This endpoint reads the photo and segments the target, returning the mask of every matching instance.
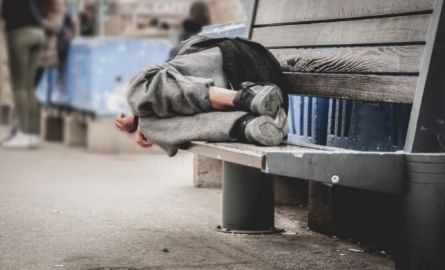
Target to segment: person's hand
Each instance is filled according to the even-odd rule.
[[[137,130],[135,134],[135,140],[141,147],[148,148],[152,146],[151,142],[138,130]]]
[[[115,119],[115,124],[117,128],[124,132],[130,133],[134,132],[134,116],[130,114],[131,115],[126,115],[123,113],[121,113],[117,115]]]

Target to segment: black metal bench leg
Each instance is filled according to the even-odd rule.
[[[432,155],[406,155],[406,180],[404,194],[402,195],[401,220],[401,235],[399,251],[396,262],[396,269],[417,269],[445,269],[445,156],[437,156]]]
[[[223,181],[222,185],[223,199],[223,209],[222,226],[217,228],[223,232],[255,234],[273,233],[281,231],[274,227],[274,184],[273,175],[264,174],[258,169],[227,162],[223,162]]]

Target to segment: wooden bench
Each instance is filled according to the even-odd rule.
[[[310,145],[288,145],[280,147],[260,147],[232,143],[193,143],[189,150],[198,155],[219,159],[223,161],[223,212],[222,231],[260,233],[275,231],[274,224],[273,175],[278,175],[329,183],[336,185],[396,194],[400,197],[400,239],[396,257],[396,269],[445,269],[445,163],[445,78],[443,71],[445,64],[445,18],[442,0],[257,0],[254,5],[249,37],[269,48],[281,63],[285,73],[292,85],[292,94],[345,99],[413,104],[404,152],[364,152]]]

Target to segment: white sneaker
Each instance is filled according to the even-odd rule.
[[[0,145],[3,142],[5,142],[11,139],[16,135],[12,132],[9,128],[7,129],[1,131],[3,132],[0,132]]]
[[[2,143],[2,146],[6,148],[25,149],[30,149],[32,146],[32,137],[36,135],[31,135],[23,133],[19,131],[18,131],[16,135],[12,138]]]
[[[40,144],[40,139],[38,135],[36,135],[32,134],[34,135],[29,135],[30,137],[30,148],[37,148]]]

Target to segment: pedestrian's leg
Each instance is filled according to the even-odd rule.
[[[34,81],[34,86],[37,87],[42,79],[43,79],[43,77],[45,69],[42,67],[38,67],[38,69],[37,69]]]
[[[40,116],[39,111],[39,106],[38,101],[36,97],[34,86],[35,78],[38,67],[41,54],[43,47],[44,40],[44,36],[42,31],[35,31],[33,38],[33,45],[30,49],[30,51],[28,60],[27,81],[28,105],[29,121],[29,134],[38,134]]]
[[[26,87],[27,87],[27,78],[26,74],[29,55],[29,51],[27,41],[26,31],[16,30],[9,34],[8,39],[8,44],[10,59],[10,64],[14,102],[18,118],[18,129],[22,132],[29,132],[28,114],[27,110],[28,102]]]

